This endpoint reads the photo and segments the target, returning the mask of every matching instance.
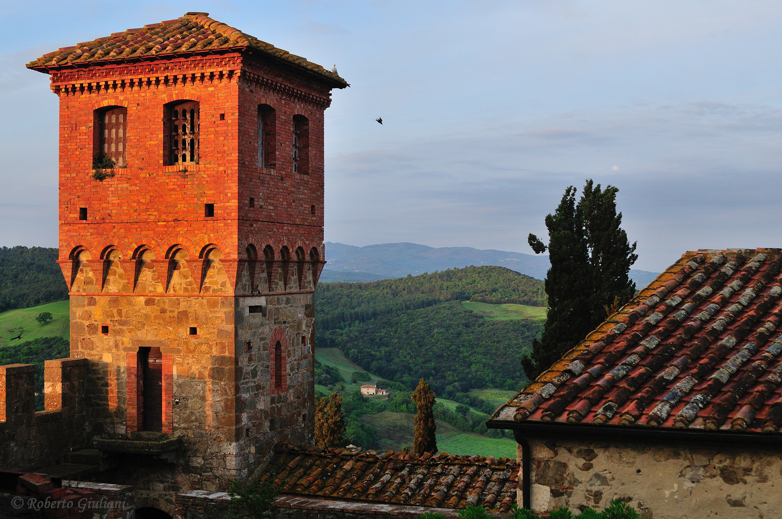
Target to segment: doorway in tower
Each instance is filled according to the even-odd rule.
[[[163,360],[160,348],[156,347],[140,347],[138,353],[138,387],[137,385],[139,408],[138,407],[139,421],[142,426],[141,430],[157,432],[162,432],[163,418],[162,420],[163,408],[162,404],[163,392]]]

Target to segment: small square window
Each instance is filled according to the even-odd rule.
[[[104,335],[108,335],[109,331],[109,326],[107,325],[102,325],[101,328],[101,333]]]
[[[245,341],[245,353],[248,353],[252,351],[252,342],[250,341]]]
[[[225,120],[225,113],[221,113],[219,116],[220,121],[221,120]]]
[[[87,213],[88,215],[87,209],[86,207],[83,207],[79,208],[79,220],[87,220]]]
[[[317,214],[316,213],[315,205],[311,205],[311,214],[313,215]]]
[[[215,212],[214,209],[214,204],[205,204],[205,217],[214,217]]]
[[[266,307],[261,305],[254,305],[248,307],[248,311],[250,314],[259,313],[266,317]]]
[[[301,343],[302,345],[306,345],[306,338],[307,337],[303,336],[301,338]]]
[[[254,197],[250,197],[249,200],[249,207],[251,207],[251,208],[255,206],[255,199]]]
[[[198,335],[198,331],[197,327],[189,327],[189,335],[193,336]]]

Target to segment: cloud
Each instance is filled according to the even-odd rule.
[[[520,120],[488,128],[476,127],[412,143],[408,142],[380,149],[362,149],[348,155],[327,157],[327,240],[359,244],[379,243],[401,239],[432,245],[461,245],[527,252],[524,238],[528,232],[545,235],[544,216],[553,211],[568,184],[581,188],[586,178],[620,187],[618,202],[632,240],[638,240],[643,256],[639,268],[662,270],[684,251],[699,247],[770,246],[769,239],[782,246],[782,234],[758,227],[758,216],[782,218],[775,194],[782,190],[778,157],[782,144],[781,111],[773,106],[698,102],[660,106],[644,105],[563,114],[544,120]],[[611,157],[621,157],[623,176],[610,175],[620,167],[605,168]]]

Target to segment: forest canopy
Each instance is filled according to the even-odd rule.
[[[56,261],[58,257],[58,249],[54,248],[30,247],[17,246],[12,248],[0,247],[0,312],[13,309],[32,307],[46,303],[68,299],[68,291],[61,271]]]
[[[543,322],[534,320],[505,320],[489,321],[462,306],[460,302],[465,300],[493,303],[513,303],[541,306],[545,304],[543,282],[501,267],[468,267],[418,276],[367,283],[336,283],[320,284],[316,292],[316,331],[317,347],[333,347],[341,349],[346,357],[368,371],[389,380],[397,382],[412,390],[420,378],[425,378],[438,395],[451,398],[457,394],[480,388],[517,389],[525,378],[519,364],[522,354],[541,333]]]

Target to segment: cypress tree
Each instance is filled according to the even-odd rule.
[[[433,454],[437,452],[436,437],[436,425],[433,410],[436,396],[425,379],[421,378],[418,385],[413,393],[411,397],[416,406],[416,415],[414,419],[414,440],[413,451],[416,456],[421,456],[426,452]]]
[[[345,435],[346,428],[342,411],[342,395],[336,392],[331,394],[328,398],[324,397],[317,400],[315,412],[315,445],[321,448],[326,448],[343,447],[348,444]]]
[[[549,308],[541,340],[534,340],[531,355],[522,358],[522,367],[531,380],[549,367],[605,320],[608,314],[629,301],[635,293],[635,284],[628,277],[630,268],[637,258],[635,242],[630,246],[626,233],[621,227],[622,214],[616,212],[615,200],[618,189],[610,185],[603,190],[588,179],[577,205],[575,201],[576,189],[572,186],[567,188],[554,214],[549,214],[545,220],[549,235],[549,245],[545,245],[532,233],[527,240],[536,253],[549,252],[551,266],[547,274],[545,285]]]

